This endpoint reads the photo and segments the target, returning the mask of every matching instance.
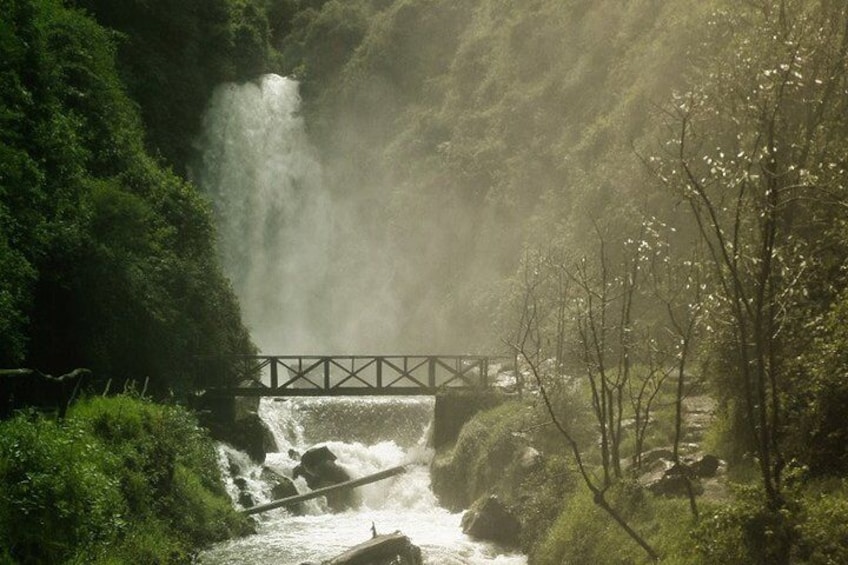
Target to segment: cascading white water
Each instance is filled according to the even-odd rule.
[[[300,113],[298,82],[269,73],[254,83],[220,85],[214,93],[204,117],[203,132],[197,143],[199,157],[192,168],[191,177],[211,199],[214,206],[222,264],[238,295],[246,324],[260,349],[269,353],[362,353],[364,348],[376,352],[394,348],[401,329],[400,300],[393,284],[397,262],[384,238],[376,235],[373,217],[363,218],[357,191],[342,180],[331,192]]]
[[[191,176],[213,200],[223,264],[242,305],[244,319],[261,350],[271,353],[332,353],[395,349],[399,301],[392,287],[394,260],[384,247],[376,252],[373,238],[360,232],[354,196],[333,194],[322,184],[322,173],[300,116],[297,81],[269,74],[256,83],[223,85],[216,90],[204,120],[204,131],[198,145],[201,157]],[[319,500],[308,503],[306,515],[295,516],[281,509],[260,516],[259,534],[217,546],[200,557],[201,564],[262,563],[292,564],[325,559],[370,537],[372,522],[380,533],[401,530],[423,549],[428,564],[526,563],[523,556],[497,554],[492,546],[472,541],[460,533],[460,516],[440,508],[429,488],[428,455],[420,441],[432,415],[432,404],[418,399],[262,400],[260,415],[272,430],[281,450],[269,455],[265,465],[288,478],[298,462],[287,455],[290,448],[301,452],[320,441],[326,444],[355,478],[412,461],[420,463],[403,475],[363,487],[361,509],[330,515]],[[219,455],[231,496],[243,506],[266,502],[271,496],[268,474],[244,454],[222,444]],[[295,482],[301,492],[307,489],[302,477]]]
[[[426,563],[436,565],[463,565],[489,563],[516,565],[527,563],[525,556],[500,553],[494,546],[472,540],[460,532],[460,514],[452,514],[439,507],[429,487],[428,461],[430,454],[424,446],[426,432],[432,416],[432,400],[412,399],[365,398],[361,399],[294,399],[281,402],[263,398],[259,412],[271,428],[280,449],[279,453],[269,453],[265,465],[276,472],[290,477],[297,462],[288,456],[289,448],[301,452],[316,444],[327,445],[353,477],[364,476],[396,465],[412,463],[411,470],[405,474],[361,487],[362,505],[355,510],[334,514],[326,512],[322,499],[311,504],[303,516],[294,516],[282,508],[260,515],[258,534],[219,545],[198,557],[201,565],[272,563],[284,565],[325,560],[370,537],[372,522],[379,533],[387,533],[400,530],[422,549]],[[221,455],[226,471],[237,469],[257,504],[269,500],[268,485],[262,482],[263,466],[250,463],[246,456],[226,446],[221,446]],[[339,440],[339,422],[346,422],[344,441]],[[301,492],[307,488],[301,477],[296,484]],[[230,475],[229,482],[233,496],[238,492]],[[355,438],[367,438],[365,444]]]

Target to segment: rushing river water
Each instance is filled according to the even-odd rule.
[[[412,463],[410,471],[402,475],[361,487],[362,504],[358,509],[341,513],[329,513],[322,497],[307,503],[305,515],[296,516],[281,508],[258,516],[258,534],[222,543],[199,556],[200,564],[281,564],[318,563],[370,538],[372,523],[380,534],[400,530],[422,549],[426,563],[436,565],[497,563],[515,565],[527,563],[525,556],[505,553],[493,545],[472,540],[462,533],[460,527],[461,514],[453,514],[440,507],[430,489],[428,465],[431,452],[426,447],[426,434],[432,420],[433,404],[432,399],[389,398],[358,398],[354,399],[293,399],[284,401],[262,400],[259,413],[272,430],[280,452],[269,453],[264,465],[290,478],[297,461],[288,456],[289,448],[301,452],[317,444],[327,445],[354,478],[397,465]],[[245,455],[223,444],[218,452],[231,494],[236,501],[239,491],[231,471],[242,477],[255,502],[262,503],[270,500],[270,486],[262,478],[262,466],[251,463]],[[300,477],[296,483],[302,493],[308,489]]]

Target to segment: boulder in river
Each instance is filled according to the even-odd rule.
[[[368,541],[364,542],[325,562],[324,565],[423,565],[421,549],[412,543],[408,537],[399,532],[389,534],[377,535]]]
[[[298,491],[292,479],[280,474],[269,467],[265,466],[262,470],[261,475],[261,479],[271,487],[271,496],[272,500],[278,500],[298,495]],[[295,503],[285,508],[295,515],[302,515],[304,511],[303,503]]]
[[[238,490],[238,503],[245,508],[249,508],[255,505],[255,500],[249,491],[246,479],[242,477],[235,477],[233,481]]]
[[[293,471],[294,478],[304,477],[309,487],[314,490],[320,488],[330,486],[351,480],[350,474],[336,462],[337,458],[326,446],[316,446],[304,452],[300,459],[300,464]],[[326,494],[327,506],[334,511],[342,511],[357,507],[360,501],[358,493],[352,489],[345,489]]]
[[[517,546],[519,541],[520,523],[504,504],[496,496],[492,495],[479,500],[462,516],[462,526],[463,532],[476,539],[491,541],[507,546]]]

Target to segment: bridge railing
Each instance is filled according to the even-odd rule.
[[[198,359],[198,380],[206,388],[217,393],[244,396],[322,396],[345,395],[431,395],[444,388],[482,389],[491,385],[493,377],[490,373],[498,367],[512,363],[512,358],[497,356],[449,355],[242,355],[244,356],[207,357]]]

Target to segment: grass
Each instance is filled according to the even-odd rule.
[[[213,444],[189,411],[177,406],[158,405],[129,395],[106,398],[94,397],[78,402],[61,422],[33,413],[24,413],[0,424],[0,548],[0,563],[187,563],[198,547],[249,531],[251,525],[233,509],[220,481]]]

